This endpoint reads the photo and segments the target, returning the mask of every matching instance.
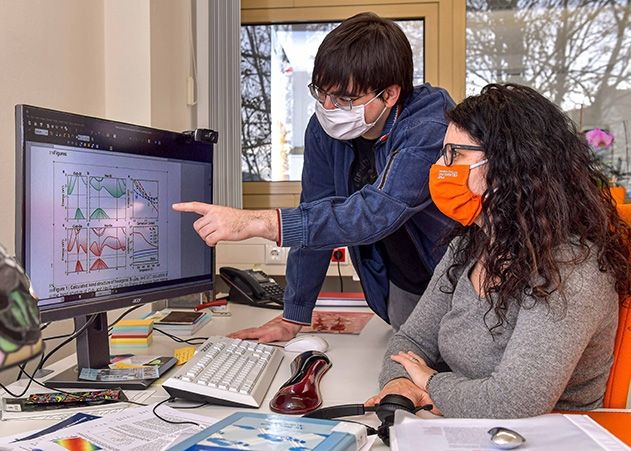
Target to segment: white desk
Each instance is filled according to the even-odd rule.
[[[327,353],[333,365],[322,379],[320,386],[324,406],[364,402],[368,398],[378,392],[378,376],[386,345],[392,333],[390,326],[375,315],[366,326],[360,335],[347,335],[331,334],[321,335],[329,342],[330,348]],[[230,308],[232,317],[215,317],[195,335],[198,336],[223,335],[242,328],[258,326],[280,314],[279,310],[264,309],[232,304]],[[0,422],[0,437],[36,429],[42,429],[57,422],[57,420],[36,421],[11,420]],[[290,376],[289,366],[296,354],[287,352],[259,411],[270,412],[269,402],[279,388]],[[174,349],[185,345],[177,343],[155,331],[153,345],[147,349],[135,349],[128,351],[138,354],[163,355],[172,355]],[[206,406],[189,412],[221,418],[235,411],[244,409],[216,406]],[[76,356],[73,355],[53,364],[50,368],[59,371],[67,368],[76,363]],[[169,396],[160,386],[153,385],[149,388],[156,393],[145,403],[151,403],[163,400]],[[375,426],[380,423],[373,413],[353,419]],[[366,308],[338,308],[339,311],[370,311]],[[10,386],[14,391],[24,386],[27,381],[23,380]],[[378,438],[373,449],[387,449]],[[46,391],[41,387],[33,384],[30,391],[35,392]]]

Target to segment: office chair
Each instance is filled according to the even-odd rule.
[[[631,381],[631,296],[629,296],[620,304],[619,317],[619,321],[616,335],[614,351],[614,359],[607,385],[603,403],[603,407],[608,408],[627,408],[629,390]],[[618,204],[617,209],[620,216],[626,223],[631,224],[631,204]]]

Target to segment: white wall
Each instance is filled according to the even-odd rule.
[[[103,20],[104,24],[105,112],[108,119],[149,126],[151,122],[151,79],[150,18],[150,4],[148,0],[105,0]]]
[[[192,128],[193,107],[187,104],[187,79],[192,72],[191,59],[192,51],[190,2],[166,0],[107,0],[104,5],[105,110],[106,118],[178,131]]]
[[[170,129],[176,131],[181,131],[193,128],[194,106],[188,104],[188,77],[193,75],[192,57],[194,53],[193,47],[193,17],[190,0],[152,0],[150,11],[151,35],[151,121],[153,127]]]
[[[15,190],[15,146],[14,105],[21,103],[72,111],[84,114],[102,116],[105,111],[104,66],[103,0],[0,0],[0,179],[4,188],[0,191],[0,204],[2,217],[0,221],[0,240],[12,253],[14,246]]]

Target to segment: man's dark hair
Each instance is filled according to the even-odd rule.
[[[398,85],[402,88],[398,103],[403,102],[413,91],[413,63],[411,46],[406,36],[399,26],[391,20],[382,18],[371,12],[358,14],[345,20],[325,37],[316,54],[312,79],[312,83],[318,87],[336,94],[358,95],[373,90],[381,90],[391,85]],[[352,92],[346,92],[347,87],[352,81]]]

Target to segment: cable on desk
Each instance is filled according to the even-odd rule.
[[[203,403],[198,405],[192,406],[179,406],[181,407],[174,406],[170,406],[171,408],[178,409],[195,409],[203,407],[209,404],[208,402],[203,402]],[[170,401],[173,402],[176,400],[174,398],[171,398],[166,401],[168,402]]]
[[[78,336],[90,326],[96,319],[98,315],[91,315],[91,316],[82,327],[77,330],[65,340],[59,344],[45,356],[37,367],[36,371],[37,370],[41,369],[47,360],[56,352],[68,343]]]
[[[68,338],[68,340],[62,343],[51,351],[46,358],[42,353],[43,360],[38,365],[35,370],[35,372],[41,368],[50,355],[51,355],[55,352],[60,348],[80,334],[84,329],[79,330],[75,329],[72,333],[56,336],[43,338],[43,341],[54,340],[52,339]],[[20,380],[23,374],[26,374],[24,367],[20,365],[17,366],[21,369],[20,370],[17,376],[16,381]],[[40,331],[46,328],[51,322],[44,324]],[[94,319],[89,320],[93,322],[96,317],[97,316],[93,316]],[[82,327],[87,327],[87,324]]]
[[[27,392],[31,385],[33,381],[34,380],[30,377],[29,376],[29,381],[26,386],[22,392],[23,393],[17,394],[17,395],[12,392],[4,385],[0,383],[0,388],[1,388],[7,393],[13,397],[15,398],[19,398],[23,396]],[[39,363],[36,367],[36,372],[38,368],[39,369],[41,364],[44,359],[44,355],[43,352]],[[24,373],[28,375],[24,369],[23,370],[23,365],[19,365],[17,366],[21,368],[20,374]]]
[[[210,337],[192,337],[188,339],[184,339],[182,338],[164,331],[154,326],[154,328],[152,329],[165,335],[173,340],[178,343],[184,343],[192,345],[199,345],[204,343]],[[266,345],[272,346],[280,348],[284,348],[284,346],[282,345],[271,343],[263,343]],[[199,343],[193,343],[193,341],[199,341]],[[248,341],[247,339],[243,341]],[[249,341],[254,341],[253,339]]]
[[[65,340],[59,344],[48,353],[46,355],[42,352],[42,357],[39,362],[35,369],[34,374],[40,369],[44,367],[45,362],[56,352],[79,335],[97,319],[97,315],[91,315],[90,319],[80,328],[74,332]],[[27,374],[29,376],[30,380],[22,394],[15,397],[20,397],[24,395],[30,386],[33,379],[26,372],[22,366],[18,366],[20,367],[20,371],[18,374],[18,380],[20,379],[22,374]],[[6,387],[2,386],[5,390],[13,396],[15,396],[7,390]]]
[[[43,338],[43,341],[48,341],[57,339],[66,338],[73,334],[74,332],[66,334]]]
[[[373,427],[358,421],[343,419],[336,418],[335,421],[340,421],[352,423],[361,425],[362,426],[366,427],[367,431],[367,435],[377,435],[378,433],[377,429]]]
[[[66,334],[43,338],[43,341],[47,341],[57,339],[66,338],[72,335],[77,333],[77,329],[75,328],[73,331],[73,332]],[[49,323],[46,324],[50,324],[50,321]]]
[[[24,369],[29,362],[25,362],[21,365],[18,365],[18,369],[19,367],[20,369],[16,378],[16,382],[18,382],[21,378],[24,373],[25,373],[25,369]],[[42,354],[40,360],[43,359],[44,355],[44,353],[42,349]],[[39,364],[35,367],[35,372],[39,368]]]
[[[41,325],[40,330],[41,331],[42,331],[48,327],[52,322],[48,322]]]
[[[154,406],[152,411],[155,416],[159,419],[167,423],[172,424],[190,424],[199,427],[201,426],[198,423],[190,421],[172,421],[160,416],[156,411],[159,406],[165,403],[170,401],[174,401],[176,399],[171,397],[164,400],[158,403]]]
[[[197,345],[201,344],[206,341],[209,337],[192,337],[188,339],[184,339],[175,335],[171,334],[160,329],[154,326],[153,330],[163,334],[170,338],[174,341],[178,343],[184,343],[192,345]],[[200,343],[194,343],[191,341],[200,341]]]

